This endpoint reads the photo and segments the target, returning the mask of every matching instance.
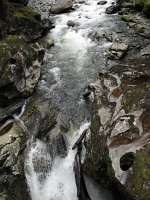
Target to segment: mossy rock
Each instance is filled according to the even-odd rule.
[[[143,8],[145,3],[145,0],[135,0],[135,8],[140,11],[142,11]]]
[[[133,109],[134,111],[134,109],[140,101],[142,99],[145,97],[148,91],[148,89],[144,83],[143,85],[142,85],[138,87],[131,86],[127,86],[124,90],[124,95],[123,106],[126,112],[131,112]]]
[[[132,174],[129,181],[127,183],[126,187],[129,193],[132,194],[134,195],[132,196],[136,196],[139,198],[136,198],[142,200],[146,200],[150,199],[150,144],[148,144],[145,148],[141,150],[136,152],[136,154],[134,154],[134,164],[132,168]]]
[[[13,17],[16,18],[24,18],[30,20],[41,20],[41,15],[38,13],[34,11],[27,7],[21,7],[20,9],[16,9],[18,10],[14,13]]]
[[[147,17],[150,17],[150,0],[146,0],[144,5],[143,12]]]

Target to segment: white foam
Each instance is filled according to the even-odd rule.
[[[56,157],[54,161],[53,162],[52,168],[50,172],[47,176],[46,180],[41,183],[38,179],[39,174],[34,171],[33,161],[32,160],[34,157],[39,148],[42,148],[43,143],[39,141],[37,141],[36,146],[31,148],[30,153],[29,151],[28,157],[25,164],[26,172],[26,176],[30,191],[32,200],[63,200],[77,200],[77,192],[74,173],[73,169],[74,163],[74,159],[76,154],[76,150],[72,150],[72,148],[71,148],[77,139],[82,133],[83,131],[89,127],[90,123],[86,122],[88,123],[83,123],[78,131],[73,131],[74,133],[71,141],[70,146],[67,157],[63,159],[63,158]]]

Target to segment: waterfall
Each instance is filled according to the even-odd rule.
[[[37,140],[37,142],[31,146],[25,163],[25,168],[26,176],[29,187],[32,200],[77,200],[77,192],[74,173],[73,169],[75,154],[76,156],[76,150],[72,150],[73,145],[77,139],[82,133],[82,132],[88,128],[89,128],[90,123],[86,122],[81,125],[79,130],[77,131],[73,131],[73,135],[68,134],[68,141],[70,136],[71,140],[70,138],[70,144],[68,148],[68,153],[66,157],[64,158],[58,156],[54,158],[52,162],[52,166],[50,165],[48,170],[47,171],[43,172],[39,171],[42,170],[43,171],[43,165],[41,169],[35,171],[36,167],[35,168],[34,161],[35,157],[41,161],[42,163],[44,159],[46,161],[47,161],[51,162],[51,157],[44,153],[47,151],[45,143],[41,141]],[[42,180],[40,177],[43,173],[44,173],[45,176]]]

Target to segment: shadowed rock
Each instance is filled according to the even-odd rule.
[[[55,139],[53,146],[54,150],[54,154],[57,156],[59,156],[63,158],[67,156],[68,148],[68,142],[67,137],[63,134],[58,134]]]
[[[99,5],[104,5],[108,2],[106,1],[100,1],[96,4]]]
[[[117,5],[113,5],[109,7],[106,9],[106,14],[113,14],[117,13],[120,9],[121,8]]]
[[[82,143],[81,142],[79,146],[78,144],[78,151],[75,157],[74,166],[74,170],[76,183],[77,189],[77,196],[79,199],[80,200],[91,200],[91,199],[87,191],[86,187],[85,182],[82,171],[81,156],[82,147]]]

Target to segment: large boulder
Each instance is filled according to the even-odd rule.
[[[57,14],[68,11],[71,7],[72,9],[73,3],[73,1],[71,0],[57,0],[56,3],[51,5],[50,13],[51,12],[53,14]]]
[[[117,13],[120,9],[121,8],[117,5],[111,5],[113,6],[109,6],[106,10],[106,14],[113,14]]]
[[[46,133],[53,128],[56,123],[57,115],[57,111],[54,105],[51,100],[49,95],[46,93],[49,91],[39,91],[32,95],[26,102],[25,109],[20,119],[23,121],[28,133],[30,137],[36,138],[43,139],[46,137]]]
[[[48,30],[53,27],[51,21],[47,19],[48,20],[43,19],[42,21],[41,19],[41,15],[35,11],[34,11],[28,7],[24,6],[24,4],[26,5],[28,1],[24,0],[20,1],[15,0],[11,2],[9,1],[0,0],[0,21],[1,19],[3,23],[0,23],[0,27],[1,26],[3,25],[3,29],[5,29],[5,24],[7,25],[7,29],[6,30],[8,34],[24,35],[23,36],[27,39],[25,40],[30,41],[38,38],[42,36]],[[3,24],[4,22],[4,26]]]
[[[12,24],[10,29],[9,30],[10,33],[20,34],[25,36],[27,41],[33,40],[38,38],[40,37],[51,28],[52,28],[52,24],[50,20],[44,20],[46,19],[41,20],[41,15],[38,13],[34,11],[27,7],[21,7],[17,9],[13,13],[12,20]]]
[[[131,60],[121,66],[116,66],[111,68],[108,73],[100,74],[100,78],[97,83],[92,86],[95,88],[95,98],[93,104],[93,115],[91,123],[91,134],[87,136],[86,140],[87,154],[84,166],[85,171],[97,181],[105,187],[109,188],[115,192],[116,199],[148,200],[150,198],[149,173],[149,166],[150,162],[148,154],[149,154],[150,120],[149,113],[150,109],[149,102],[150,102],[149,93],[150,76],[149,63],[148,59],[142,58],[135,60]],[[141,65],[144,61],[145,66]]]

